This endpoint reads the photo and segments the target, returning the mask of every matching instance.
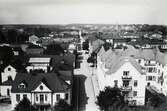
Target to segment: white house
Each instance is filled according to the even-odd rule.
[[[113,54],[112,50],[111,49],[106,52],[105,54],[103,47],[98,54],[97,59],[97,74],[100,90],[102,90],[107,86],[115,87],[113,86],[115,86],[120,88],[125,94],[125,101],[129,101],[129,105],[144,105],[145,103],[145,93],[146,81],[146,77],[145,72],[140,65],[136,62],[134,58],[130,57],[125,57]]]
[[[28,73],[29,72],[30,72],[34,70],[41,70],[45,72],[46,73],[52,69],[52,67],[50,67],[51,58],[47,57],[31,57],[29,60],[29,64],[26,68]]]
[[[34,44],[37,45],[38,45],[37,41],[39,41],[39,38],[37,36],[33,35],[32,35],[30,36],[29,37],[29,42]]]
[[[134,81],[138,81],[138,85],[137,89],[133,89],[133,86],[130,88],[132,92],[137,90],[139,95],[138,95],[140,99],[136,99],[136,105],[144,105],[144,100],[145,94],[144,96],[145,91],[145,87],[149,86],[153,89],[158,93],[162,93],[167,96],[167,54],[163,53],[156,49],[136,49],[132,46],[128,46],[127,49],[123,50],[119,50],[115,49],[114,50],[110,49],[106,52],[103,47],[100,50],[97,55],[97,74],[100,90],[102,90],[107,86],[113,86],[116,84],[121,88],[123,84],[123,77],[126,72],[130,77],[129,85],[134,83]]]
[[[9,77],[8,80],[5,81],[0,84],[0,94],[2,97],[6,97],[6,98],[10,99],[11,95],[11,89],[13,81],[12,78]]]
[[[1,72],[1,74],[2,84],[5,80],[6,82],[10,76],[12,79],[13,80],[14,80],[17,72],[15,68],[13,67],[15,66],[13,66],[9,64],[9,65],[4,68],[3,72]]]
[[[55,73],[50,73],[46,74],[44,73],[36,74],[32,74],[20,73],[22,74],[17,74],[17,75],[14,82],[12,86],[12,99],[11,97],[12,102],[12,106],[13,108],[25,97],[29,99],[31,103],[41,110],[46,111],[52,108],[60,99],[64,99],[69,104],[71,104],[71,88],[69,84],[68,84]]]

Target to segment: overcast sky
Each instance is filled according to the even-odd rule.
[[[166,14],[167,8],[167,0],[0,0],[0,24],[60,24],[83,23],[91,23],[120,24],[135,24],[133,23],[142,24],[167,24],[167,12]]]

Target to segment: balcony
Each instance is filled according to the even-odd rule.
[[[127,76],[123,75],[122,78],[124,80],[131,80],[132,78],[132,76],[129,76],[125,75]]]
[[[121,90],[126,92],[127,91],[131,91],[132,90],[132,86],[121,86]]]

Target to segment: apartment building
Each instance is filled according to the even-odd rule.
[[[122,89],[123,92],[126,92],[125,97],[128,100],[130,104],[143,105],[145,104],[145,91],[146,87],[150,87],[159,93],[167,94],[166,93],[166,83],[167,83],[165,78],[167,74],[166,73],[166,64],[167,63],[162,60],[165,56],[167,58],[166,54],[159,56],[160,54],[159,50],[155,49],[136,49],[132,46],[128,46],[127,49],[122,50],[112,49],[105,51],[103,47],[100,50],[97,55],[97,74],[100,90],[103,90],[105,86],[110,86],[112,87],[117,86]]]

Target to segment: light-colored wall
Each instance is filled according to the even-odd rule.
[[[14,81],[16,74],[17,73],[15,68],[14,68],[10,65],[8,66],[3,70],[5,71],[1,73],[2,75],[2,82],[6,81],[7,79],[8,81],[8,76],[11,76]],[[9,68],[12,70],[8,71],[8,69]]]
[[[118,80],[118,87],[121,87],[123,84],[122,78],[123,74],[123,71],[130,71],[128,75],[132,77],[132,80],[130,82],[130,86],[132,86],[132,91],[137,91],[137,97],[132,97],[134,98],[132,99],[137,101],[137,105],[144,105],[145,103],[145,95],[146,79],[146,75],[139,74],[141,73],[129,62],[127,62],[120,67],[115,73],[111,74],[105,74],[106,69],[105,71],[104,65],[99,59],[98,57],[97,73],[98,80],[100,88],[101,91],[102,89],[103,91],[104,87],[109,86],[114,87],[114,80]],[[138,86],[136,87],[134,87],[134,80],[137,80],[138,82]]]
[[[7,91],[9,88],[9,92],[11,96],[11,86],[0,86],[0,92],[2,96],[9,96],[7,95]]]

